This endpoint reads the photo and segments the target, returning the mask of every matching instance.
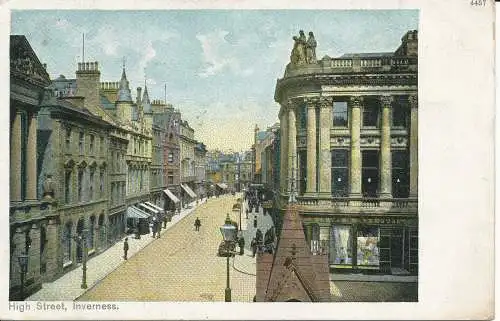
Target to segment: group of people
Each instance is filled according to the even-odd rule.
[[[294,65],[311,64],[316,62],[316,49],[317,43],[314,36],[313,32],[309,32],[309,36],[307,40],[303,30],[299,30],[299,36],[294,36],[293,39],[295,43],[290,57],[291,63]]]

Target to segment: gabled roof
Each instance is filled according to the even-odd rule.
[[[257,261],[257,301],[283,302],[293,300],[305,302],[326,302],[331,301],[327,255],[312,255],[305,238],[301,220],[296,206],[292,204],[286,209],[280,238],[274,255],[267,253],[258,254]]]

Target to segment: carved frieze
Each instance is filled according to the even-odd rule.
[[[390,107],[394,100],[394,97],[390,95],[382,95],[381,97],[380,95],[380,100],[382,107]]]
[[[351,96],[349,100],[350,106],[352,108],[360,108],[362,106],[363,102],[363,97],[361,96]]]
[[[380,138],[378,137],[373,137],[369,136],[367,137],[363,137],[360,139],[361,145],[361,146],[366,147],[376,147],[380,146]]]
[[[408,143],[408,139],[405,137],[392,137],[391,140],[391,147],[406,147]]]
[[[408,96],[408,100],[410,104],[411,108],[418,108],[418,96],[416,94],[412,94]]]
[[[349,147],[351,142],[351,141],[350,137],[334,137],[331,142],[333,146],[338,147]]]
[[[306,148],[307,144],[307,138],[305,137],[298,137],[297,140],[297,147],[300,148]]]
[[[47,72],[38,59],[24,36],[11,36],[10,41],[10,71],[13,76],[44,87],[50,85],[50,78]]]

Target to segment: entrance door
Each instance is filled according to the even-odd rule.
[[[402,228],[392,229],[391,240],[391,268],[404,268],[404,244],[405,240],[404,235],[404,231]]]

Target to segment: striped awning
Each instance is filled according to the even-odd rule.
[[[174,203],[178,203],[181,201],[168,189],[167,189],[163,191]]]
[[[182,184],[181,185],[181,186],[188,195],[193,198],[196,198],[197,196],[188,185]]]
[[[154,213],[154,214],[158,214],[159,212],[159,211],[152,207],[147,205],[144,203],[139,203],[138,206],[150,211]]]
[[[141,218],[146,219],[144,218],[149,218],[150,215],[147,213],[134,206],[128,206],[126,214],[127,218]]]
[[[222,189],[227,189],[228,188],[227,184],[223,183],[217,183],[217,187],[218,186]]]
[[[153,208],[154,208],[160,212],[162,212],[165,210],[160,207],[150,202],[145,202],[145,204]]]

